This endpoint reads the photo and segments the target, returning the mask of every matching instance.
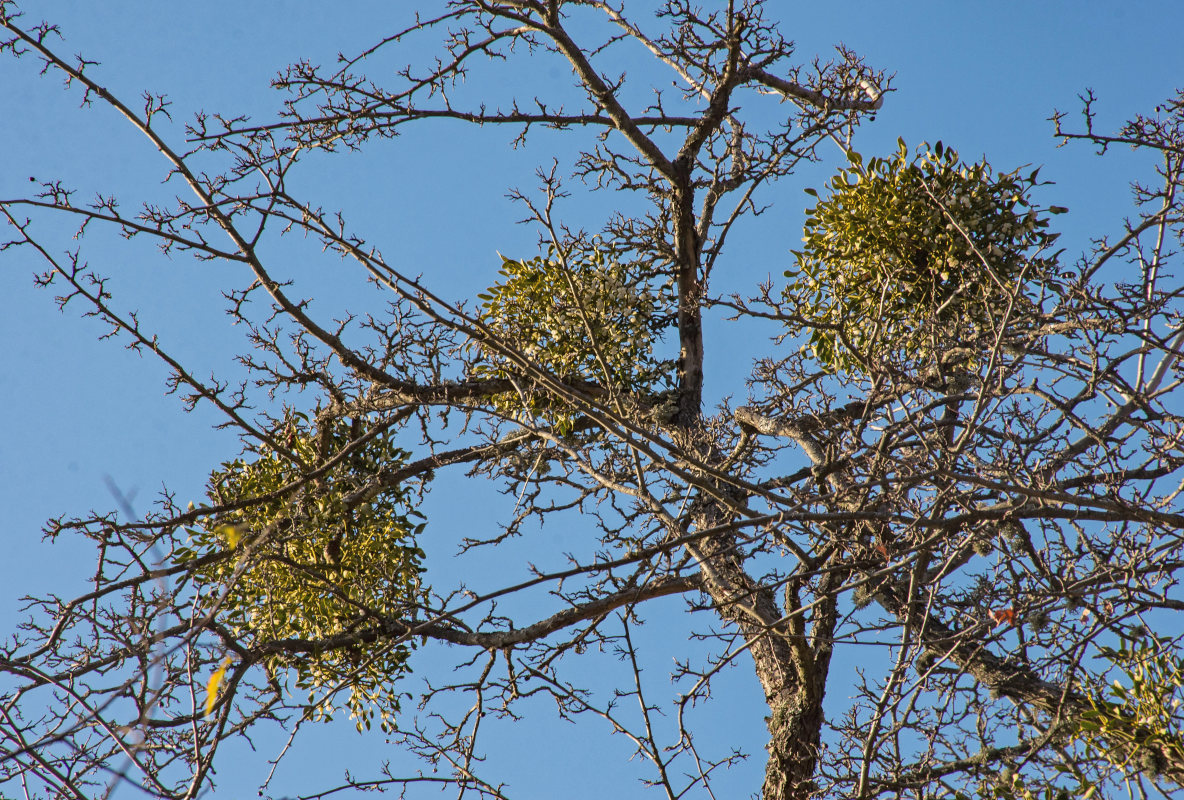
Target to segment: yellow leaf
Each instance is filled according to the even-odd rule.
[[[220,686],[225,677],[226,671],[232,660],[228,657],[219,668],[213,672],[207,684],[207,698],[205,708],[205,715],[210,716],[217,699]]]
[[[236,547],[242,538],[242,531],[237,526],[231,525],[225,525],[217,529],[217,533],[224,537],[232,549]]]

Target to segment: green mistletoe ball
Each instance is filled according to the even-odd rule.
[[[393,681],[408,670],[410,642],[391,644],[381,633],[383,616],[404,617],[422,602],[422,551],[416,542],[424,527],[408,487],[382,485],[377,477],[406,463],[408,454],[394,444],[392,431],[384,430],[359,441],[346,420],[325,424],[314,432],[303,414],[291,412],[276,432],[287,453],[260,444],[248,456],[225,464],[211,475],[208,491],[212,504],[226,510],[203,520],[202,526],[189,530],[190,545],[179,553],[181,560],[193,560],[202,613],[209,613],[249,645],[271,651],[265,663],[270,674],[289,677],[296,689],[307,693],[310,716],[323,719],[344,707],[363,729],[377,715],[385,729],[399,706]],[[324,642],[345,635],[367,643],[308,652],[282,647],[284,641]]]
[[[564,381],[576,380],[594,383],[612,392],[654,392],[667,378],[670,366],[653,352],[670,317],[670,285],[661,285],[659,274],[640,263],[620,260],[611,249],[595,247],[559,253],[555,251],[529,260],[503,259],[499,282],[478,296],[482,303],[478,316],[490,335],[472,372],[478,377],[509,379],[522,389],[495,397],[495,406],[508,417],[535,424],[547,424],[565,432],[572,424],[570,410],[561,397],[549,397],[538,385],[530,367],[538,368]]]
[[[827,370],[864,373],[885,364],[906,368],[942,360],[944,354],[970,351],[960,362],[969,368],[978,363],[984,344],[997,334],[1029,326],[1041,287],[1055,275],[1056,257],[1048,252],[1057,235],[1049,233],[1045,210],[1034,206],[1031,194],[1038,184],[1037,171],[997,173],[986,161],[964,164],[953,149],[923,144],[913,156],[902,140],[891,158],[873,158],[865,166],[858,154],[827,184],[827,192],[807,214],[802,249],[794,252],[796,265],[784,274],[791,280],[783,294],[792,311],[791,330],[808,336],[806,347]],[[1056,214],[1065,210],[1051,206],[1047,211]]]

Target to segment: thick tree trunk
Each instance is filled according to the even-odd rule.
[[[813,796],[815,788],[813,777],[817,764],[822,715],[820,698],[812,698],[808,692],[801,689],[793,690],[788,687],[778,697],[767,698],[771,711],[768,726],[770,736],[769,753],[762,790],[762,800],[804,800]]]
[[[815,659],[803,634],[800,615],[792,625],[783,624],[773,588],[759,584],[743,569],[742,558],[733,535],[720,533],[689,548],[701,565],[703,584],[724,619],[740,627],[770,708],[768,758],[762,795],[765,800],[805,800],[813,795],[822,717],[821,705],[828,655]],[[680,346],[678,366],[679,400],[678,424],[693,437],[701,421],[704,374],[701,306],[703,290],[700,272],[701,243],[695,224],[690,160],[681,157],[673,162],[674,199],[672,204],[678,299],[677,322]],[[693,516],[696,529],[708,531],[731,517],[716,501],[703,499],[701,508]]]
[[[737,625],[744,636],[768,704],[769,755],[762,793],[763,800],[805,800],[813,795],[822,720],[822,698],[828,657],[816,657],[802,631],[800,616],[791,624],[782,623],[773,588],[758,583],[747,574],[740,563],[734,538],[730,535],[719,535],[705,539],[694,552],[700,563],[704,585],[724,619]],[[695,516],[698,529],[714,527],[723,517],[713,502],[710,508]]]
[[[704,372],[703,359],[704,355],[701,308],[703,287],[700,282],[700,242],[695,228],[693,207],[694,195],[690,185],[690,170],[687,164],[676,162],[675,197],[672,207],[676,256],[677,322],[680,349],[678,363],[679,404],[678,423],[688,430],[694,429],[701,419]]]

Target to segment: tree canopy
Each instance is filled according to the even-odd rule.
[[[763,761],[762,799],[1172,796],[1184,783],[1184,637],[1171,615],[1184,608],[1184,315],[1177,251],[1184,228],[1184,94],[1110,132],[1097,128],[1088,94],[1080,128],[1057,116],[1055,132],[1068,146],[1135,147],[1160,159],[1151,174],[1135,176],[1135,210],[1079,253],[1065,249],[1035,168],[965,159],[947,143],[900,143],[896,153],[860,154],[856,130],[892,99],[890,76],[843,47],[831,61],[805,61],[759,0],[631,9],[599,0],[456,0],[327,68],[299,61],[275,79],[284,103],[268,121],[198,114],[178,142],[165,133],[169,102],[151,93],[135,104],[109,91],[92,61],[68,55],[57,29],[0,0],[1,54],[65,79],[87,105],[114,109],[167,164],[171,202],[127,210],[112,196],[81,202],[64,180],[35,178],[27,195],[0,198],[4,262],[36,268],[39,283],[107,325],[108,336],[163,363],[189,408],[210,407],[241,440],[192,502],[166,491],[149,511],[68,515],[48,522],[48,535],[89,539],[97,555],[90,587],[58,587],[30,601],[26,623],[0,650],[0,794],[86,799],[135,789],[154,798],[195,798],[218,786],[218,767],[264,735],[309,736],[309,727],[344,717],[404,755],[363,775],[326,768],[307,798],[389,789],[410,797],[450,788],[462,796],[516,798],[487,754],[494,732],[558,717],[630,742],[648,794],[707,798],[745,758]],[[541,130],[579,147],[568,172],[544,150],[535,192],[514,191],[538,237],[537,249],[491,258],[492,285],[460,301],[427,265],[402,266],[391,245],[299,191],[301,168],[370,149],[413,126],[444,124],[513,130],[513,144],[529,151]],[[225,310],[245,335],[238,382],[203,377],[122,307],[85,247],[103,229],[158,245],[166,258],[225,269]],[[760,195],[815,161],[833,165],[833,178],[812,189],[801,246],[771,278],[738,295],[713,289],[734,241],[780,213]],[[744,385],[706,392],[705,344],[713,311],[767,347]],[[335,279],[372,287],[345,316],[321,315],[290,263],[295,244]],[[504,84],[495,103],[465,90],[486,71],[515,60],[562,65],[576,89]],[[741,672],[762,700],[766,751],[743,752],[722,683]],[[510,499],[464,532],[434,527],[429,503],[467,504],[490,484]],[[614,211],[602,222],[564,217],[564,199],[575,190],[612,193]],[[646,52],[655,71],[638,82],[613,68],[624,47]],[[402,51],[426,38],[437,46],[435,60],[407,64]]]

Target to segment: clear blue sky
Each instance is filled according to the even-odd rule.
[[[1078,92],[1095,89],[1104,127],[1146,111],[1184,85],[1184,3],[1176,2],[910,3],[768,3],[806,60],[841,42],[896,76],[878,121],[863,130],[856,147],[869,154],[891,151],[898,135],[912,144],[940,139],[971,159],[985,154],[999,167],[1043,164],[1047,202],[1071,208],[1062,225],[1070,252],[1081,250],[1089,236],[1118,231],[1130,198],[1125,183],[1147,165],[1125,152],[1101,162],[1080,144],[1057,149],[1047,119],[1056,108],[1076,115]],[[209,429],[217,419],[205,410],[185,416],[178,399],[164,396],[164,369],[151,359],[96,339],[102,328],[72,307],[59,314],[51,293],[34,289],[30,274],[42,268],[23,254],[0,254],[0,335],[5,343],[0,385],[0,495],[5,550],[0,562],[0,634],[11,631],[24,593],[76,594],[93,565],[91,549],[69,542],[43,543],[39,531],[47,517],[115,506],[104,479],[108,477],[144,508],[162,487],[197,501],[210,469],[238,452],[233,438]],[[42,16],[61,25],[66,51],[102,62],[92,75],[127,100],[145,90],[167,93],[173,102],[172,142],[182,143],[182,126],[198,109],[268,119],[280,99],[266,84],[285,63],[302,58],[328,65],[338,51],[353,52],[400,26],[413,2],[286,3],[39,0],[25,3],[27,22]],[[509,150],[503,133],[437,125],[356,154],[311,162],[297,188],[329,208],[338,207],[390,258],[456,298],[494,280],[497,255],[532,253],[534,234],[514,223],[523,214],[503,197],[508,187],[532,188],[534,167],[551,161],[554,140],[541,136],[525,149]],[[30,179],[62,179],[86,199],[98,192],[119,194],[126,209],[159,195],[165,164],[107,109],[79,110],[77,92],[62,92],[59,77],[38,77],[35,61],[0,57],[0,198],[25,193]],[[217,303],[226,267],[160,258],[149,244],[88,236],[87,258],[112,278],[111,289],[121,306],[140,309],[142,323],[201,374],[235,375],[232,359],[242,340]],[[743,229],[747,239],[734,241],[724,286],[738,289],[784,269],[799,236],[804,187],[820,184],[836,161],[766,192],[780,220]],[[296,243],[290,248],[293,274],[311,281],[319,314],[377,302],[372,290],[334,261]],[[334,770],[391,753],[378,743],[318,730],[280,776],[291,791],[300,789],[300,770]],[[599,797],[597,776],[587,776],[585,794],[573,790],[562,758],[543,763],[511,756],[501,776],[524,797]],[[707,352],[710,387],[714,397],[743,394],[744,361]],[[483,505],[500,501],[494,493],[434,511],[432,525],[459,529],[484,522]],[[227,786],[256,786],[263,756],[273,756],[281,743],[263,738],[257,756],[247,756],[226,775]],[[595,229],[602,221],[611,197],[577,198],[567,206],[567,221]],[[739,773],[735,789],[755,788],[763,740],[737,741],[758,757]],[[586,734],[552,724],[545,735],[581,748]],[[734,342],[738,352],[759,350],[762,342]],[[562,74],[531,77],[562,82]],[[740,669],[736,680],[756,682]]]

